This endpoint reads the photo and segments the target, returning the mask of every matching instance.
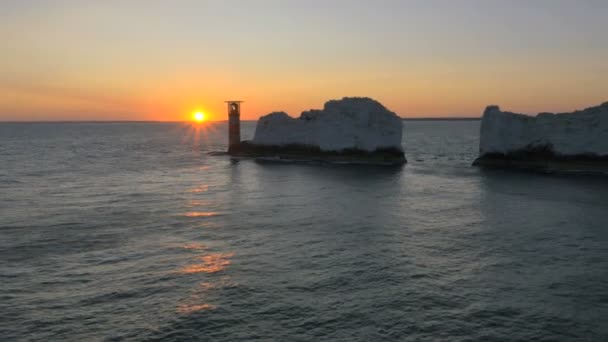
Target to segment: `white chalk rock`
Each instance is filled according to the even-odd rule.
[[[576,156],[583,155],[608,156],[608,102],[601,105],[570,113],[553,114],[549,113],[541,113],[534,117],[515,113],[501,111],[498,106],[488,106],[484,113],[481,125],[480,140],[480,156],[491,154],[505,154],[524,151],[530,151],[536,148],[548,147],[557,156]]]
[[[346,97],[341,100],[332,100],[325,103],[323,110],[312,110],[303,112],[299,118],[293,118],[282,112],[271,113],[260,118],[257,124],[255,134],[252,143],[258,145],[281,146],[295,144],[300,145],[317,146],[324,151],[341,151],[347,149],[357,149],[371,152],[378,149],[391,148],[402,151],[402,119],[394,113],[388,110],[380,103],[370,98]]]

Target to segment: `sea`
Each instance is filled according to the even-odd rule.
[[[404,121],[403,144],[408,163],[402,167],[273,163],[208,154],[227,149],[227,123],[0,123],[0,341],[608,341],[608,178],[567,176],[481,169],[470,165],[478,154],[479,121],[421,121]],[[253,137],[255,122],[243,122],[243,138]]]

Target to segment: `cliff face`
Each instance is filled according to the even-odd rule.
[[[587,108],[585,110],[559,114],[543,113],[539,114],[535,117],[503,111],[497,106],[490,106],[485,109],[481,126],[480,139],[480,158],[491,155],[514,155],[537,154],[551,155],[557,158],[562,157],[568,158],[581,156],[592,157],[608,157],[608,102],[599,106]]]
[[[322,151],[333,151],[356,150],[371,152],[383,149],[390,149],[402,151],[402,120],[394,113],[388,110],[380,103],[369,98],[359,98],[355,97],[328,101],[322,110],[312,110],[303,112],[299,118],[292,118],[282,111],[269,114],[260,118],[257,124],[253,144],[264,146],[280,146],[297,145],[318,147]]]

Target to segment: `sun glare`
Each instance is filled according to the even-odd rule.
[[[205,121],[206,118],[205,117],[204,113],[200,111],[197,111],[193,113],[193,117],[194,121],[199,122]]]

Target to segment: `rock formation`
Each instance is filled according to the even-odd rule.
[[[501,111],[498,106],[488,106],[484,113],[481,125],[479,158],[475,161],[473,165],[502,166],[552,171],[605,173],[608,169],[608,102],[601,105],[570,113],[553,114],[549,113],[541,113],[534,117],[521,114]]]
[[[233,155],[267,157],[275,157],[285,159],[311,159],[328,161],[400,164],[405,162],[402,145],[402,119],[378,102],[369,98],[354,97],[328,101],[322,110],[312,110],[303,112],[299,118],[293,118],[282,112],[271,113],[260,118],[257,124],[254,139],[249,142],[244,142],[229,152]]]

